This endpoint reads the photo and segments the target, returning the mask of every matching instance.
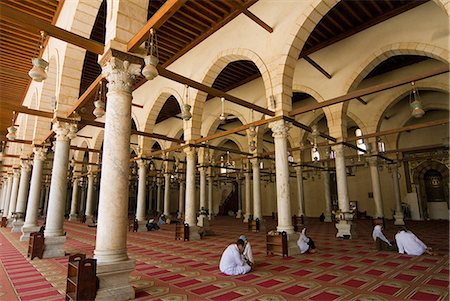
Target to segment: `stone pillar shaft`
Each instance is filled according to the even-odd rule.
[[[146,212],[145,208],[146,198],[146,185],[147,169],[148,163],[143,160],[138,160],[137,162],[139,170],[138,171],[138,191],[137,202],[136,217],[138,221],[146,223]]]
[[[255,219],[257,218],[261,220],[262,218],[261,200],[260,179],[260,172],[259,159],[255,158],[251,160],[253,172],[253,207],[254,211],[253,218]]]
[[[178,209],[180,213],[184,213],[185,211],[184,207],[185,207],[184,201],[185,195],[185,183],[184,181],[180,181],[179,186],[179,207]]]
[[[11,194],[13,183],[13,175],[11,174],[9,174],[7,178],[6,194],[5,195],[3,217],[7,217],[9,212],[10,202]]]
[[[186,187],[185,210],[185,222],[189,224],[189,226],[195,226],[197,221],[196,222],[195,197],[195,172],[196,158],[195,149],[191,148],[185,149],[186,155]]]
[[[16,211],[17,212],[25,213],[25,209],[26,205],[28,191],[30,178],[31,167],[28,161],[22,161],[21,164],[21,174],[20,181],[18,198],[17,202]]]
[[[206,169],[205,167],[201,167],[199,168],[200,178],[200,209],[203,208],[207,209],[206,200]]]
[[[157,178],[157,207],[156,209],[160,214],[161,210],[161,205],[162,201],[161,196],[161,188],[162,184],[161,183],[161,179],[159,178]]]
[[[404,216],[401,204],[400,187],[399,183],[399,179],[398,166],[394,165],[393,171],[392,173],[394,189],[394,193],[396,206],[396,209],[394,217],[395,221],[394,222],[395,225],[405,225],[404,220]]]
[[[170,214],[170,180],[171,176],[169,173],[165,173],[167,174],[164,174],[165,183],[164,190],[164,215],[169,216]]]
[[[297,186],[298,200],[298,204],[299,208],[298,211],[298,216],[300,216],[305,215],[304,210],[304,197],[303,178],[303,171],[301,166],[297,166],[296,168],[295,166],[297,181]]]
[[[244,222],[248,222],[249,217],[251,214],[251,185],[250,172],[245,172],[245,209]]]
[[[208,201],[209,219],[211,220],[214,214],[213,211],[213,178],[214,177],[210,176],[208,178]]]
[[[277,230],[280,232],[284,231],[288,234],[294,233],[294,227],[292,226],[290,194],[289,173],[288,153],[287,144],[287,138],[290,125],[282,120],[270,124],[273,134],[275,147],[276,181],[278,223]]]
[[[330,181],[330,172],[328,171],[324,171],[323,174],[324,185],[325,203],[325,222],[331,222],[331,200]]]
[[[78,192],[79,178],[73,178],[72,192],[71,205],[70,215],[69,220],[72,221],[76,220],[78,216]]]
[[[102,161],[102,173],[100,187],[96,243],[96,248],[93,255],[97,260],[98,265],[103,265],[102,269],[98,270],[97,274],[103,274],[107,264],[124,261],[128,261],[127,245],[129,187],[129,164],[130,154],[131,118],[132,88],[135,76],[140,74],[140,66],[112,57],[103,69],[102,74],[108,81],[108,91],[107,96],[108,102],[105,122]]]
[[[87,176],[88,181],[87,186],[87,190],[86,209],[86,213],[85,211],[86,218],[86,222],[88,223],[92,223],[93,221],[93,215],[94,199],[94,195],[93,197],[94,191],[94,175],[90,172]]]
[[[10,200],[8,216],[8,219],[12,218],[12,213],[15,212],[16,212],[16,205],[18,193],[20,177],[20,173],[19,170],[14,170],[12,186]]]
[[[376,209],[375,211],[375,215],[374,217],[380,218],[384,217],[382,199],[380,181],[379,179],[378,164],[376,157],[373,157],[369,158],[369,166],[371,175],[373,194]]]
[[[346,169],[344,153],[344,147],[341,143],[337,145],[333,146],[333,148],[335,155],[336,177],[337,185],[338,199],[339,209],[343,212],[349,212],[349,204],[348,191],[346,173]]]
[[[25,218],[25,222],[22,228],[22,235],[20,239],[21,241],[28,240],[30,233],[38,230],[38,218],[39,202],[41,186],[42,178],[42,174],[44,162],[46,158],[46,150],[39,148],[34,148],[34,156],[33,165],[30,188],[28,199],[28,203]]]

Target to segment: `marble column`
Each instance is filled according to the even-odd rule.
[[[170,216],[170,182],[171,174],[167,173],[165,173],[164,176],[165,185],[164,186],[164,215],[166,216]]]
[[[18,193],[20,177],[20,170],[18,169],[14,169],[13,174],[13,179],[11,193],[9,206],[8,219],[8,227],[12,227],[13,218],[12,217],[13,212],[16,212],[16,206]]]
[[[21,174],[20,178],[19,191],[17,199],[16,211],[20,214],[13,223],[13,227],[12,232],[21,232],[22,227],[24,223],[24,216],[25,212],[28,193],[30,177],[31,168],[31,164],[26,160],[21,160]]]
[[[5,206],[4,202],[5,198],[6,190],[7,190],[6,188],[7,184],[6,186],[7,181],[3,178],[1,181],[2,183],[0,197],[1,195],[0,204],[0,210],[3,210]]]
[[[241,187],[242,187],[241,179],[237,178],[237,185],[238,203],[238,210],[236,214],[236,218],[241,219],[242,217],[242,191]]]
[[[249,218],[251,214],[251,184],[250,173],[251,172],[247,171],[245,173],[245,206],[244,223],[248,223]]]
[[[162,201],[161,196],[162,196],[161,192],[162,188],[162,181],[160,177],[157,177],[156,181],[157,187],[157,195],[156,197],[157,207],[156,209],[158,213],[161,213],[161,209]]]
[[[102,159],[102,173],[101,177],[97,227],[96,245],[94,256],[97,260],[97,275],[100,285],[95,300],[126,300],[135,298],[134,290],[129,281],[129,275],[135,268],[135,261],[128,258],[127,251],[128,216],[129,184],[129,168],[130,150],[132,89],[135,77],[140,73],[140,65],[132,64],[127,61],[123,61],[115,57],[111,57],[103,69],[102,74],[108,81],[107,105],[105,123]]]
[[[260,162],[258,158],[251,158],[250,161],[252,165],[253,175],[253,217],[254,219],[258,218],[261,222],[262,220],[261,197],[260,182],[260,168],[259,164]]]
[[[35,232],[39,230],[38,220],[39,202],[42,179],[43,166],[46,159],[46,149],[42,148],[36,148],[36,146],[33,150],[34,154],[33,167],[32,171],[30,189],[28,197],[28,202],[26,211],[25,220],[24,224],[22,228],[22,234],[20,238],[21,241],[28,241],[30,233]]]
[[[208,208],[209,214],[208,219],[211,220],[213,219],[214,215],[213,209],[214,211],[213,204],[213,181],[214,179],[212,173],[212,169],[213,168],[209,167],[208,186]]]
[[[76,221],[78,217],[78,194],[79,178],[74,176],[73,181],[72,189],[71,208],[69,217],[69,221]]]
[[[396,207],[394,218],[394,224],[397,225],[405,225],[403,212],[401,204],[400,188],[399,181],[398,165],[397,164],[393,164],[392,176],[393,178],[394,192]]]
[[[85,178],[81,177],[80,180],[81,184],[80,188],[81,190],[79,204],[79,216],[81,217],[85,216],[86,207],[86,203],[87,187]]]
[[[53,125],[53,131],[55,132],[56,138],[53,165],[51,179],[50,191],[48,207],[48,212],[46,220],[46,225],[44,233],[45,241],[45,245],[43,257],[46,258],[61,257],[65,256],[64,245],[66,238],[63,228],[65,209],[65,203],[67,191],[67,176],[69,163],[70,139],[74,137],[76,129],[71,124],[57,121]]]
[[[138,232],[142,232],[147,231],[146,224],[146,213],[145,209],[146,197],[146,183],[147,171],[148,163],[144,160],[141,159],[136,161],[138,168],[138,192],[137,199],[136,218],[138,221]]]
[[[325,202],[325,214],[324,212],[325,218],[325,222],[330,222],[332,221],[331,216],[331,210],[332,206],[331,202],[332,202],[331,198],[330,181],[330,173],[327,169],[327,171],[323,171],[324,188]]]
[[[206,167],[199,167],[200,181],[200,209],[205,209],[207,208],[206,201]]]
[[[292,224],[289,176],[289,168],[288,157],[287,140],[290,124],[282,120],[269,124],[270,127],[273,133],[275,148],[275,160],[276,182],[277,201],[278,221],[277,231],[280,232],[285,231],[288,235],[289,242],[291,240],[291,236],[294,232],[294,228]],[[291,249],[291,243],[289,243],[289,254],[295,254],[296,250]]]
[[[332,147],[335,155],[336,178],[337,184],[338,202],[340,214],[336,217],[340,220],[336,223],[337,232],[336,236],[341,238],[346,237],[352,238],[352,214],[348,211],[350,211],[346,173],[345,157],[344,152],[344,148],[343,144],[337,144]]]
[[[5,195],[3,217],[8,217],[9,210],[10,204],[11,194],[13,183],[13,175],[11,172],[7,177],[6,195]]]
[[[199,240],[200,236],[198,233],[197,221],[196,216],[195,191],[196,190],[195,183],[196,154],[195,148],[189,147],[184,149],[186,156],[186,187],[185,210],[185,222],[189,224],[190,230],[190,240]]]
[[[304,207],[304,194],[303,175],[303,171],[301,166],[295,166],[297,183],[298,205],[299,208],[298,211],[298,216],[305,216]]]
[[[378,161],[376,157],[370,157],[368,159],[371,176],[372,184],[373,196],[375,204],[375,218],[384,218],[382,199],[381,191],[381,187],[379,178],[378,165]]]
[[[47,181],[44,185],[43,190],[44,188],[44,199],[43,216],[45,216],[46,218],[48,210],[48,205],[50,190],[50,183],[48,182]]]
[[[87,176],[88,181],[87,184],[87,189],[86,210],[85,214],[86,218],[86,224],[93,224],[94,222],[93,210],[94,208],[94,185],[95,187],[94,180],[95,175],[90,170]]]
[[[181,218],[183,215],[184,217],[185,207],[185,202],[184,204],[185,198],[185,181],[182,179],[180,179],[179,184],[179,204],[178,208],[179,216],[176,218]]]

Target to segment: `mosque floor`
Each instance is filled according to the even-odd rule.
[[[136,288],[136,300],[317,300],[449,300],[449,221],[407,221],[407,226],[420,238],[437,252],[437,256],[422,255],[417,257],[375,250],[371,234],[372,227],[369,220],[356,220],[357,237],[351,240],[335,239],[336,228],[330,223],[322,223],[312,217],[306,220],[307,234],[313,238],[318,249],[318,253],[291,256],[286,258],[266,255],[265,232],[248,232],[246,225],[231,217],[217,217],[210,225],[215,234],[200,241],[178,241],[174,239],[175,225],[164,225],[159,231],[128,233],[128,255],[136,261],[136,269],[131,275],[131,283]],[[20,234],[10,232],[10,228],[0,228],[0,300],[64,300],[68,256],[62,258],[29,260],[26,256],[28,243],[19,241]],[[257,267],[247,275],[237,276],[226,276],[219,271],[218,266],[221,254],[225,247],[236,240],[241,234],[245,234],[251,243]],[[95,242],[95,229],[79,223],[65,222],[64,228],[67,232],[66,253],[85,253],[88,257],[92,256]],[[389,220],[385,235],[391,240],[397,229]],[[275,229],[275,222],[268,216],[265,222],[268,230]]]

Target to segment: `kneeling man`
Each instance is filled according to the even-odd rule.
[[[244,250],[244,245],[245,245],[243,240],[239,239],[236,243],[228,246],[223,253],[221,258],[219,267],[221,272],[227,275],[238,275],[245,274],[251,271],[251,267],[244,261],[241,255]]]

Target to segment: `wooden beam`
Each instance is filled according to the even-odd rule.
[[[210,145],[204,144],[199,144],[201,145],[196,145],[196,147],[201,148],[217,150],[224,151],[228,151],[228,152],[242,155],[249,156],[253,156],[253,154],[251,153],[240,151],[241,150],[232,149],[224,147]]]
[[[5,74],[5,75],[17,77],[21,79],[30,80],[30,78],[27,74],[20,72],[17,71],[10,68],[8,68],[3,65],[3,66],[0,67],[0,74]]]
[[[279,116],[271,118],[260,120],[246,124],[247,125],[242,125],[233,129],[228,130],[223,132],[217,133],[210,136],[205,137],[201,138],[195,140],[194,143],[197,144],[219,138],[238,132],[248,129],[251,126],[258,126],[283,119],[283,116]]]
[[[402,127],[378,132],[364,135],[356,137],[352,137],[345,140],[348,142],[353,141],[361,139],[365,139],[374,137],[383,136],[394,134],[406,131],[410,131],[420,129],[437,126],[446,124],[450,123],[450,118],[443,118],[445,119],[441,119],[433,121],[426,122],[418,124],[407,126]]]
[[[180,7],[184,5],[187,0],[167,0],[139,31],[127,44],[127,51],[131,52],[135,52],[140,46],[148,37],[148,34],[151,28],[156,29],[160,28],[166,21],[178,11]]]
[[[182,143],[185,141],[178,139],[168,137],[164,135],[153,133],[147,133],[140,131],[135,130],[131,130],[131,135],[135,135],[147,137],[155,139],[159,139],[178,143]],[[82,125],[87,125],[97,127],[104,128],[105,124],[105,123],[87,119],[83,119],[78,123]]]
[[[367,105],[367,102],[363,99],[360,97],[356,97],[356,99],[360,102],[365,105]]]
[[[243,14],[244,14],[260,26],[270,33],[274,32],[273,31],[273,28],[271,27],[263,21],[257,16],[252,13],[253,12],[248,11],[248,9],[244,9],[246,10],[243,10]],[[237,3],[239,2],[234,2]]]
[[[294,116],[314,110],[350,100],[355,98],[364,96],[379,92],[399,86],[416,81],[449,72],[449,68],[448,65],[429,70],[421,73],[408,76],[401,79],[394,80],[384,83],[356,90],[348,93],[348,94],[341,96],[325,101],[319,103],[315,103],[311,105],[304,106],[294,110],[289,113],[290,116]]]
[[[292,123],[293,125],[309,132],[312,132],[312,128],[306,125],[286,116],[284,116],[283,119],[287,121]],[[324,133],[320,132],[319,131],[319,135],[324,138],[331,141],[336,142],[337,140],[337,139]]]
[[[220,98],[223,97],[227,100],[231,102],[248,108],[264,114],[271,116],[275,116],[275,112],[271,111],[267,109],[246,101],[239,98],[226,93],[212,87],[210,87],[178,74],[168,70],[160,66],[156,66],[160,75],[164,77],[186,85],[193,88],[207,93]]]
[[[94,149],[90,148],[86,148],[74,146],[70,146],[70,149],[74,150],[83,151],[91,152],[96,153],[101,153],[101,150]]]
[[[17,113],[21,113],[29,115],[37,116],[47,118],[53,118],[53,113],[49,112],[31,109],[28,108],[24,106],[19,106],[11,104],[8,104],[4,105],[0,105],[0,108],[11,111],[15,111]]]
[[[103,78],[101,74],[95,79],[95,80],[86,90],[81,96],[78,100],[66,113],[66,117],[70,116],[74,111],[81,107],[85,105],[85,104],[90,98],[90,96],[97,91],[96,89]]]
[[[103,54],[104,50],[104,44],[85,38],[81,36],[55,26],[48,22],[37,17],[17,10],[5,4],[0,2],[1,18],[20,25],[28,30],[38,33],[41,30],[45,31],[48,35],[58,39],[77,46],[97,54]]]
[[[323,75],[329,79],[333,78],[332,77],[331,75],[318,64],[308,56],[304,56],[303,58],[316,69],[323,74]]]

